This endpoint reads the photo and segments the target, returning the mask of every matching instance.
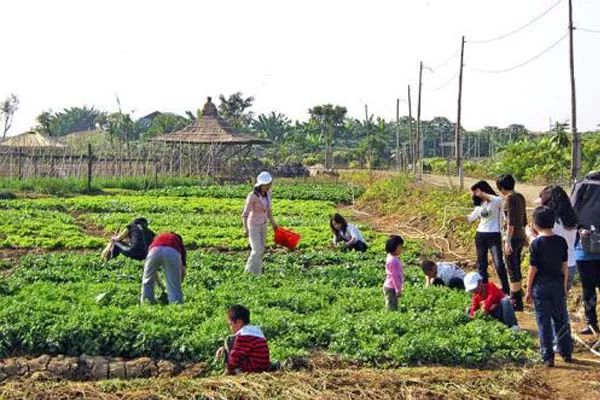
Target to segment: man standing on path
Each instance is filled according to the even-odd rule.
[[[516,311],[523,311],[523,301],[521,265],[522,255],[522,251],[526,238],[525,228],[527,224],[526,207],[526,202],[524,196],[514,190],[515,186],[515,180],[513,176],[509,174],[502,174],[496,181],[497,187],[504,197],[505,228],[504,245],[505,262],[507,267],[510,283],[510,296]]]

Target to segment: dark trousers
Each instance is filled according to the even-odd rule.
[[[453,289],[465,290],[464,282],[462,279],[456,278],[451,278],[448,284],[448,288]],[[445,286],[445,285],[444,281],[440,278],[435,278],[432,284],[435,286]]]
[[[502,284],[502,289],[505,294],[510,294],[510,288],[507,273],[503,259],[502,252],[502,240],[500,232],[477,232],[475,238],[477,254],[477,261],[479,274],[482,276],[484,284],[488,282],[488,250],[491,252],[497,274]]]
[[[111,259],[115,258],[122,254],[127,257],[140,261],[142,261],[146,258],[147,254],[145,251],[135,248],[130,247],[128,244],[121,242],[116,241],[113,245],[111,253],[110,258]]]
[[[513,237],[511,240],[512,253],[510,255],[506,255],[506,265],[508,273],[509,278],[511,283],[521,282],[522,278],[521,268],[522,252],[524,244],[524,239],[519,237]]]
[[[585,315],[586,322],[590,325],[598,326],[598,320],[596,311],[597,299],[597,289],[600,289],[600,260],[591,260],[589,261],[577,261],[577,268],[579,273],[582,286],[582,291]]]
[[[367,244],[361,241],[356,241],[356,242],[349,246],[344,246],[342,250],[342,251],[346,252],[347,251],[353,250],[361,252],[366,252],[368,248]]]
[[[566,296],[562,279],[550,279],[543,281],[536,280],[533,286],[532,294],[540,340],[540,347],[542,359],[546,361],[554,359],[554,352],[553,345],[555,337],[559,352],[562,356],[570,356],[573,351],[573,346],[566,302]]]

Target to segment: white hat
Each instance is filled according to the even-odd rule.
[[[470,272],[466,274],[464,278],[464,282],[465,290],[468,292],[472,291],[477,288],[478,285],[482,278],[480,274],[476,272]]]
[[[267,185],[271,183],[272,183],[273,179],[270,173],[266,171],[262,171],[257,177],[255,187],[258,187],[263,185]]]

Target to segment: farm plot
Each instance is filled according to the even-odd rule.
[[[225,250],[239,250],[248,248],[241,227],[241,213],[248,186],[176,188],[116,195],[80,196],[69,198],[56,198],[0,200],[1,231],[0,246],[7,248],[82,249],[99,249],[104,241],[96,235],[86,233],[85,224],[92,224],[95,228],[103,230],[105,238],[128,224],[134,216],[144,216],[150,220],[152,229],[158,232],[176,230],[183,235],[187,245],[193,248],[215,248]],[[282,184],[275,193],[274,210],[279,224],[293,228],[303,236],[301,247],[321,246],[328,242],[329,233],[327,227],[329,214],[334,211],[336,202],[348,201],[361,192],[354,186],[325,184],[295,187],[290,184]],[[216,197],[202,197],[209,195]]]
[[[481,318],[470,322],[463,311],[469,300],[464,293],[438,288],[423,289],[421,272],[413,267],[407,269],[407,287],[398,313],[384,312],[380,286],[382,279],[382,257],[378,254],[348,254],[309,252],[303,254],[273,253],[267,257],[265,268],[267,273],[258,278],[242,273],[245,255],[192,252],[188,277],[184,284],[186,303],[182,306],[138,306],[141,266],[134,262],[122,259],[103,264],[93,255],[56,255],[24,257],[22,264],[0,289],[0,356],[51,354],[79,355],[84,354],[132,357],[143,356],[175,360],[208,361],[227,333],[223,312],[229,304],[244,303],[252,309],[254,322],[261,325],[269,340],[274,358],[281,360],[319,350],[330,352],[370,365],[412,365],[416,363],[479,365],[491,361],[522,361],[529,357],[532,344],[527,334],[513,332],[497,322]],[[406,260],[414,264],[418,248],[410,245]]]
[[[230,304],[243,303],[252,309],[253,322],[261,326],[269,340],[273,358],[281,361],[319,351],[332,353],[365,365],[388,366],[431,364],[474,366],[494,361],[520,363],[534,356],[532,340],[526,333],[512,331],[501,324],[482,316],[470,321],[464,311],[469,301],[465,293],[439,288],[423,288],[423,274],[416,266],[424,248],[420,242],[408,241],[404,255],[406,283],[399,312],[385,312],[381,287],[384,276],[383,236],[364,229],[372,248],[365,254],[342,254],[328,247],[330,236],[327,217],[336,209],[332,201],[277,199],[274,212],[279,223],[292,227],[303,235],[303,247],[294,253],[273,248],[265,257],[265,274],[257,278],[243,273],[247,244],[241,233],[240,216],[244,198],[222,198],[144,194],[82,197],[64,199],[9,200],[0,204],[0,212],[29,215],[31,220],[53,227],[48,233],[29,231],[11,238],[10,246],[56,246],[71,229],[77,232],[64,247],[96,249],[102,240],[78,230],[77,224],[86,219],[110,232],[127,223],[133,215],[146,215],[156,231],[177,230],[195,250],[190,253],[187,278],[184,282],[185,305],[181,306],[138,306],[142,264],[121,258],[107,262],[99,261],[97,254],[58,253],[23,257],[12,273],[0,285],[0,357],[47,354],[120,356],[207,362],[213,370],[220,367],[210,363],[214,352],[228,332],[223,312]],[[49,243],[27,242],[36,236],[45,238]],[[8,229],[18,224],[12,220],[6,220]]]

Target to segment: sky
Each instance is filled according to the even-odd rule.
[[[155,0],[8,0],[0,2],[0,35],[3,39],[0,62],[0,100],[15,92],[21,101],[10,134],[21,133],[35,124],[35,116],[47,109],[59,111],[66,107],[87,105],[111,112],[117,111],[117,94],[124,112],[132,112],[136,119],[155,110],[181,113],[201,107],[208,96],[238,92],[255,97],[254,113],[282,112],[293,119],[307,120],[309,107],[327,102],[346,106],[351,117],[364,118],[366,104],[370,114],[394,120],[399,97],[401,115],[407,115],[407,85],[411,85],[414,114],[420,60],[424,63],[422,101],[422,119],[442,116],[456,120],[458,56],[461,34],[466,36],[462,124],[469,131],[490,125],[503,127],[516,122],[536,131],[547,131],[550,121],[570,120],[570,94],[568,37],[538,59],[518,69],[503,73],[481,73],[474,69],[498,70],[518,65],[545,50],[568,32],[567,0],[527,28],[507,38],[488,43],[473,43],[515,30],[551,7],[558,0],[301,0],[223,0],[215,1]],[[575,30],[575,58],[579,131],[596,129],[600,123],[600,34]],[[600,0],[574,0],[574,26],[600,31]]]

